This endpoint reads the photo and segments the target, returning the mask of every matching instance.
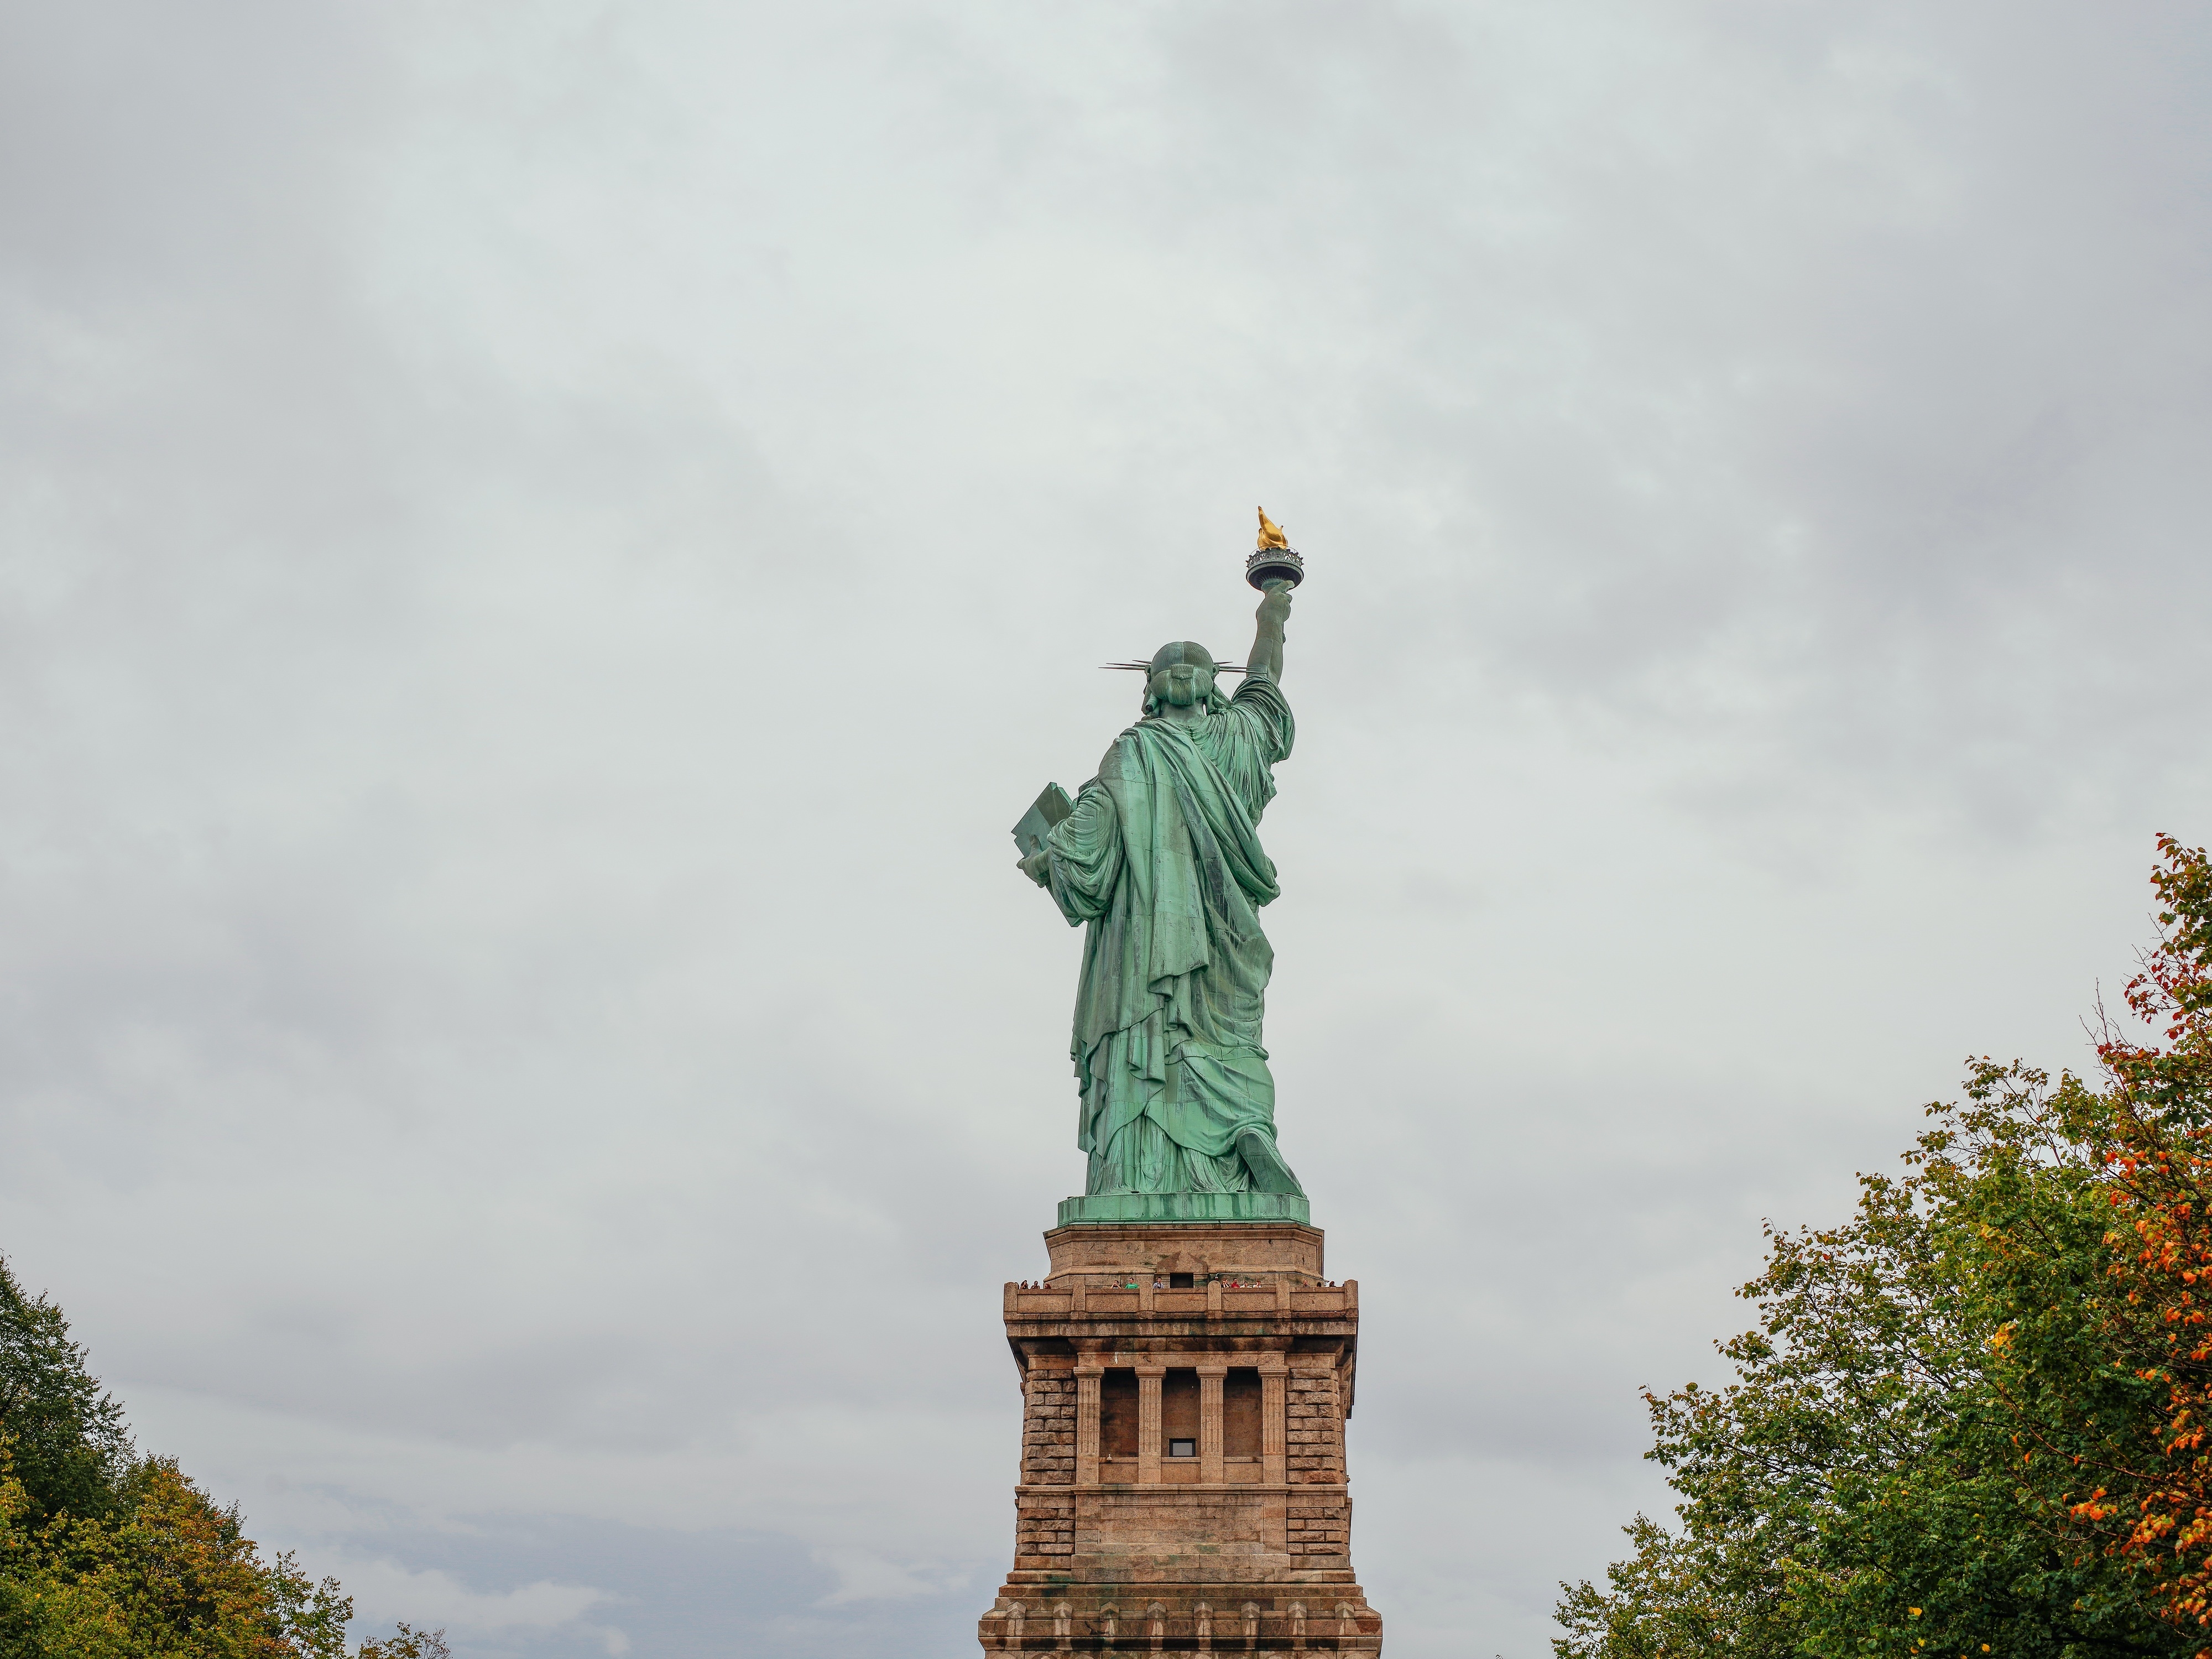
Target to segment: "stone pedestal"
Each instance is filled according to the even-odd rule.
[[[1003,1311],[1026,1403],[1013,1569],[979,1631],[985,1650],[1052,1653],[1328,1650],[1379,1654],[1382,1620],[1367,1605],[1351,1567],[1343,1425],[1352,1409],[1358,1320],[1358,1286],[1322,1279],[1322,1233],[1292,1221],[1097,1223],[1062,1226],[1046,1235],[1052,1273],[1042,1285],[1007,1285]]]

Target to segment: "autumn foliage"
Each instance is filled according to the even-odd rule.
[[[1656,1433],[1653,1452],[1680,1498],[1671,1528],[1639,1517],[1628,1530],[1635,1554],[1609,1569],[1606,1585],[1564,1586],[1560,1659],[1644,1659],[1705,1655],[2158,1656],[2212,1657],[2212,863],[2164,836],[2154,875],[2160,936],[2127,987],[2128,1021],[2103,1020],[2094,1079],[1976,1060],[1960,1101],[1938,1104],[1900,1175],[1863,1176],[1857,1212],[1840,1227],[1771,1233],[1766,1270],[1740,1292],[1759,1308],[1759,1327],[1722,1345],[1735,1382],[1648,1397]]]
[[[92,1377],[58,1309],[45,1297],[27,1295],[0,1261],[0,1659],[344,1659],[351,1605],[334,1579],[312,1580],[289,1553],[264,1558],[234,1506],[222,1509],[170,1460],[135,1454],[117,1404]],[[417,1632],[403,1625],[394,1637],[364,1644],[355,1659],[446,1659],[442,1632]]]
[[[2204,854],[2160,837],[2163,866],[2154,876],[2164,938],[2126,989],[2128,1008],[2153,1034],[2151,1042],[2133,1041],[2107,1024],[2097,1049],[2107,1085],[2087,1112],[2113,1224],[2103,1239],[2112,1253],[2101,1335],[2114,1363],[2155,1389],[2156,1414],[2113,1456],[2088,1464],[2100,1483],[2070,1506],[2069,1517],[2102,1546],[2142,1569],[2160,1614],[2181,1626],[2212,1631],[2212,1450],[2207,1449],[2206,1420],[2212,1413],[2212,1331],[2206,1312],[2212,1290],[2212,1216],[2208,1215],[2208,1176],[2212,1176],[2212,869]]]

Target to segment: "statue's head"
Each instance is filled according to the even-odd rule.
[[[1162,705],[1188,706],[1200,703],[1210,709],[1213,705],[1216,673],[1214,657],[1206,648],[1194,641],[1177,641],[1162,647],[1149,664],[1143,711],[1149,716],[1157,714]]]

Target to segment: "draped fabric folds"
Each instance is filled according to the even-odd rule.
[[[1273,958],[1256,912],[1278,895],[1275,868],[1259,842],[1255,827],[1274,790],[1272,766],[1290,754],[1296,730],[1289,708],[1272,680],[1249,677],[1229,702],[1188,723],[1150,717],[1122,732],[1048,841],[1050,891],[1071,925],[1088,925],[1071,1048],[1080,1092],[1078,1145],[1090,1154],[1089,1193],[1250,1190],[1254,1182],[1237,1149],[1237,1136],[1251,1129],[1273,1138],[1273,1084],[1261,1038],[1265,993]]]

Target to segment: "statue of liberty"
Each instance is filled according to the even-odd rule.
[[[1285,1214],[1304,1220],[1303,1188],[1276,1149],[1273,1080],[1261,1039],[1264,1000],[1273,957],[1257,912],[1279,895],[1275,870],[1255,830],[1274,787],[1272,768],[1291,752],[1295,722],[1280,690],[1285,623],[1301,565],[1265,512],[1251,579],[1265,581],[1254,642],[1236,694],[1222,696],[1212,653],[1189,641],[1163,646],[1144,669],[1143,719],[1121,733],[1064,816],[1038,836],[1019,867],[1052,896],[1069,925],[1087,927],[1070,1048],[1079,1091],[1078,1146],[1089,1155],[1087,1194],[1281,1194],[1296,1203],[1200,1202],[1212,1214]],[[1115,1206],[1090,1205],[1097,1219]]]

